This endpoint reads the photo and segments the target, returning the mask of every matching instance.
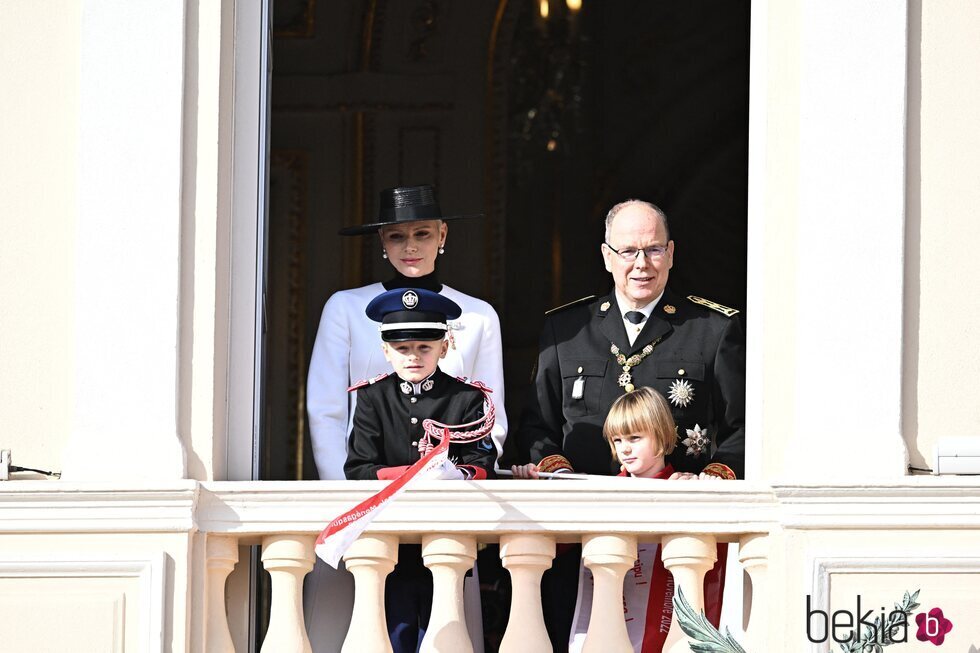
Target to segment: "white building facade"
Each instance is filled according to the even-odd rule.
[[[247,546],[259,543],[273,579],[273,610],[266,650],[302,650],[298,584],[312,562],[312,539],[325,523],[376,486],[338,482],[253,483],[262,230],[268,21],[261,3],[242,0],[147,2],[16,0],[0,4],[0,144],[0,176],[5,201],[0,254],[0,447],[12,451],[13,464],[64,471],[60,481],[20,474],[0,483],[0,627],[4,650],[249,650]],[[677,569],[696,575],[711,538],[740,542],[753,587],[746,645],[752,651],[837,649],[834,641],[818,642],[807,608],[854,610],[855,596],[877,613],[917,588],[922,611],[939,606],[954,625],[945,642],[958,651],[980,642],[969,621],[980,603],[973,591],[980,576],[980,485],[971,477],[909,476],[908,467],[929,468],[940,436],[980,436],[980,347],[980,302],[970,290],[980,277],[980,229],[972,208],[980,204],[980,5],[970,0],[755,0],[752,4],[748,257],[748,480],[724,488],[668,488],[656,494],[658,511],[636,520],[650,493],[623,493],[616,479],[596,480],[586,495],[519,483],[466,483],[412,492],[377,521],[354,561],[387,561],[395,534],[419,539],[464,564],[477,541],[500,541],[526,556],[522,573],[541,573],[554,542],[587,539],[613,572],[629,562],[635,538],[651,534],[676,548]],[[889,650],[925,650],[911,626],[908,642]],[[440,618],[450,633],[457,617],[448,609]],[[364,570],[358,590],[378,581]]]

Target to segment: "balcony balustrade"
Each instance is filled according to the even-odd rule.
[[[622,609],[623,579],[637,557],[637,542],[661,542],[664,563],[694,608],[703,608],[703,576],[715,562],[717,541],[740,543],[740,560],[753,582],[753,606],[766,600],[767,535],[774,524],[774,502],[770,489],[741,482],[705,481],[667,483],[634,479],[600,478],[587,480],[450,482],[422,482],[388,505],[343,557],[355,580],[355,603],[343,651],[391,651],[384,624],[384,583],[397,561],[398,543],[422,543],[423,562],[433,573],[433,611],[422,651],[471,651],[464,614],[463,577],[474,564],[478,543],[498,543],[503,567],[512,575],[511,615],[499,649],[504,652],[551,650],[541,607],[540,576],[551,566],[558,543],[574,542],[583,544],[583,560],[595,579],[593,607],[584,651],[631,651]],[[208,533],[208,582],[222,586],[207,590],[209,651],[232,651],[224,616],[224,579],[233,563],[230,544],[262,544],[262,561],[272,578],[270,627],[260,649],[264,652],[310,650],[303,623],[302,578],[314,565],[313,539],[326,523],[382,487],[384,483],[266,483],[204,483],[199,497],[198,528]],[[762,650],[765,624],[759,616],[751,620],[746,636],[752,650]],[[664,651],[688,651],[688,639],[674,623]]]
[[[825,593],[830,571],[805,557],[810,540],[846,542],[854,535],[906,533],[902,538],[875,537],[868,564],[887,556],[905,570],[921,565],[921,552],[910,562],[905,542],[911,534],[937,534],[968,552],[953,567],[973,572],[972,534],[980,529],[980,491],[975,478],[913,477],[882,481],[764,486],[744,481],[669,482],[619,478],[540,481],[432,481],[420,483],[389,504],[347,552],[346,563],[356,585],[353,620],[345,651],[388,651],[382,608],[385,578],[394,566],[400,542],[420,543],[435,580],[431,639],[426,650],[467,650],[460,583],[480,543],[498,543],[503,568],[511,574],[512,604],[502,652],[550,650],[541,609],[540,582],[560,543],[582,543],[584,561],[593,570],[598,595],[587,636],[589,649],[601,642],[602,651],[626,648],[617,596],[639,543],[660,542],[664,563],[693,606],[702,605],[701,577],[714,560],[714,542],[738,542],[738,559],[751,580],[743,647],[751,653],[806,646],[797,601],[801,595]],[[113,482],[13,481],[0,483],[0,582],[26,589],[33,609],[53,619],[75,618],[78,606],[95,611],[112,627],[93,621],[75,643],[130,641],[140,650],[210,652],[243,651],[248,594],[242,546],[258,545],[272,582],[270,622],[262,651],[308,651],[301,601],[302,581],[314,564],[313,541],[324,525],[384,486],[381,482],[182,482]],[[35,634],[30,626],[8,620],[4,634],[28,642]],[[687,650],[682,633],[674,631],[664,650]],[[105,597],[109,591],[114,601],[87,603],[85,597]],[[126,611],[118,614],[112,606],[125,594]],[[79,603],[64,603],[64,592],[65,588]],[[109,644],[86,647],[113,650]],[[939,544],[944,561],[949,552]]]

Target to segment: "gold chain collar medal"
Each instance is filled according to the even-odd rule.
[[[627,358],[620,350],[615,343],[611,343],[610,351],[613,355],[617,363],[622,366],[623,370],[618,379],[618,384],[623,387],[626,393],[632,392],[635,388],[632,382],[632,376],[629,371],[638,365],[648,356],[652,353],[656,345],[665,337],[663,335],[644,347],[639,354],[635,354]],[[668,303],[663,306],[664,312],[671,315],[676,312],[676,308]],[[609,308],[609,302],[605,302],[600,309],[604,311]]]
[[[640,353],[627,357],[623,354],[615,343],[611,343],[610,351],[615,358],[617,364],[621,365],[623,370],[618,379],[618,383],[627,393],[632,392],[635,388],[632,382],[632,376],[629,371],[638,365],[648,356],[653,352],[655,347],[662,339],[661,337],[643,347]]]

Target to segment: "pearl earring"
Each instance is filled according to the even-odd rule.
[[[382,258],[384,259],[388,259],[388,256],[386,251],[384,249],[382,252]]]
[[[439,255],[440,254],[444,254],[445,252],[445,251],[444,247],[440,246],[438,250]]]

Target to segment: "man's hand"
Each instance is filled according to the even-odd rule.
[[[699,474],[684,472],[674,472],[667,480],[724,480],[721,477],[703,472]]]

